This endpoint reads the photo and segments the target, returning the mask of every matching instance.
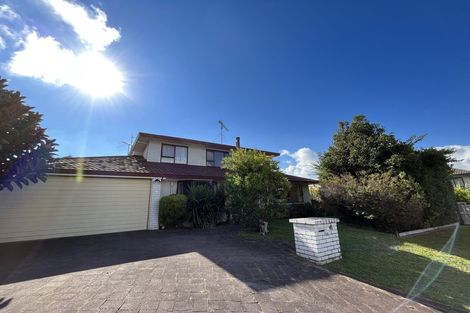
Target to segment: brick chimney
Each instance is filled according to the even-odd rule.
[[[240,147],[240,137],[236,137],[236,148],[239,149]]]

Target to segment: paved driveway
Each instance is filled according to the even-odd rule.
[[[296,256],[289,247],[278,244],[246,241],[237,237],[234,227],[219,227],[214,230],[147,231],[50,240],[27,243],[0,245],[0,310],[7,312],[155,312],[178,311],[201,312],[389,312],[395,310],[402,312],[433,312],[429,308],[414,302],[409,302],[398,296],[340,275],[329,273]]]

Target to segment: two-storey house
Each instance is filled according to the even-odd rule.
[[[0,192],[0,242],[83,235],[158,228],[159,201],[162,196],[177,193],[185,193],[192,184],[204,182],[216,187],[224,181],[224,171],[221,167],[223,158],[233,149],[240,148],[240,140],[234,145],[229,145],[176,137],[144,133],[139,133],[128,155],[100,157],[68,157],[57,159],[46,183],[39,183],[11,192],[4,190]],[[292,185],[291,193],[289,197],[290,202],[310,202],[308,185],[317,182],[311,179],[286,175]],[[268,156],[277,157],[279,153],[264,151]]]
[[[230,150],[235,149],[240,147],[240,138],[237,137],[237,141],[235,145],[228,145],[183,138],[174,137],[143,133],[139,133],[138,136],[131,149],[130,155],[137,156],[142,156],[147,162],[158,163],[153,165],[155,172],[159,173],[163,179],[161,183],[161,196],[176,193],[185,193],[190,185],[196,182],[209,182],[215,185],[224,180],[224,173],[221,167],[223,158],[229,155]],[[310,201],[310,196],[308,190],[308,184],[315,183],[314,180],[307,179],[290,175],[286,175],[293,186],[290,196],[290,201],[301,203]],[[274,157],[280,156],[278,153],[260,150],[267,155]]]

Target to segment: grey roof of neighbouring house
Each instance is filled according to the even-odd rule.
[[[468,170],[453,168],[452,170],[454,175],[470,175],[470,171]]]
[[[91,175],[120,176],[162,177],[181,179],[203,179],[224,180],[224,170],[219,167],[203,166],[154,162],[148,162],[141,156],[106,156],[102,157],[67,157],[55,159],[53,173],[74,174],[80,173]],[[319,182],[312,179],[289,175],[285,175],[289,180],[295,182],[300,182],[312,184]]]

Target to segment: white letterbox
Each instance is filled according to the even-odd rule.
[[[335,218],[321,218],[311,217],[309,218],[302,218],[290,219],[289,222],[293,224],[296,250],[297,255],[307,258],[318,264],[325,264],[336,260],[341,259],[341,253],[337,227],[339,219]]]

